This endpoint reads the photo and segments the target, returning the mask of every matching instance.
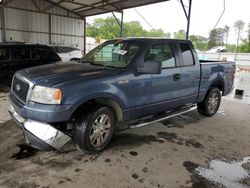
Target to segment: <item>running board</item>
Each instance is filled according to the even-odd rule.
[[[151,124],[165,120],[182,114],[192,111],[198,108],[196,107],[198,106],[193,106],[186,108],[182,109],[172,112],[169,113],[164,116],[152,117],[154,118],[149,119],[149,121],[143,122],[136,124],[132,124],[128,125],[128,128],[132,129],[137,128],[138,128]]]

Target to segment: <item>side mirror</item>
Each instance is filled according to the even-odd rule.
[[[144,61],[143,67],[137,67],[137,72],[143,74],[160,74],[161,72],[162,65],[161,62],[150,61],[146,61],[145,63]]]

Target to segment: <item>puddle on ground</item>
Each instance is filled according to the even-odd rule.
[[[187,170],[193,174],[191,177],[193,183],[193,187],[212,187],[235,188],[246,188],[250,186],[250,157],[246,157],[241,161],[235,161],[229,162],[217,160],[212,160],[210,163],[208,168],[200,166],[198,164],[188,161],[184,161],[183,165]],[[196,186],[199,185],[201,186]]]

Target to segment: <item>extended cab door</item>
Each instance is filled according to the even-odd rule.
[[[196,103],[196,101],[199,89],[200,75],[200,65],[198,59],[195,60],[195,56],[194,56],[192,48],[189,43],[185,42],[181,42],[176,44],[179,52],[179,56],[181,64],[181,87],[180,98],[181,98],[180,102],[184,105],[190,103]]]
[[[140,93],[144,92],[142,97],[138,96],[138,100],[144,99],[143,102],[144,102],[142,112],[143,116],[156,113],[168,110],[179,106],[178,99],[180,96],[180,91],[181,81],[180,79],[181,69],[178,65],[178,60],[175,56],[175,50],[170,43],[162,41],[164,42],[158,42],[151,45],[146,51],[144,55],[144,62],[149,61],[162,62],[162,69],[161,74],[147,74],[143,75],[145,83],[144,86],[145,88]]]

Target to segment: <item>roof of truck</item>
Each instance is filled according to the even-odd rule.
[[[182,42],[190,42],[190,40],[179,39],[175,39],[160,37],[128,37],[124,38],[117,38],[113,40],[131,40],[146,41],[151,40],[155,41],[160,40],[175,41]]]

